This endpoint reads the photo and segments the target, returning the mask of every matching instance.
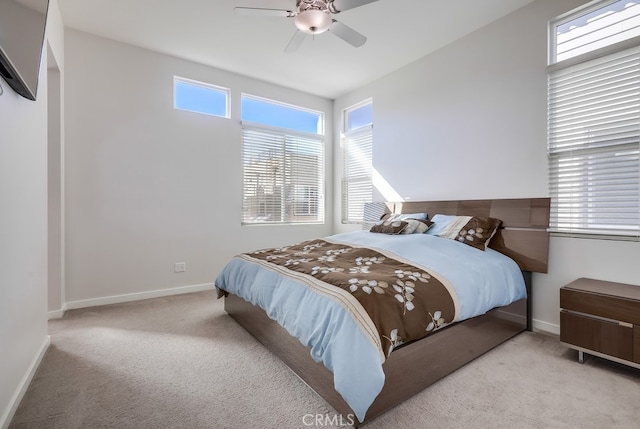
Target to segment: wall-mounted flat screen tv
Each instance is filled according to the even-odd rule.
[[[36,100],[39,72],[44,40],[45,29],[49,0],[0,0],[0,74],[4,79],[17,93],[30,100]]]

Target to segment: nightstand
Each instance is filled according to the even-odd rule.
[[[584,278],[580,278],[568,284],[560,289],[560,341],[579,352],[579,362],[584,362],[584,353],[590,354],[635,367],[640,369],[640,286],[631,285]]]

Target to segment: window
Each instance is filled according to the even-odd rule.
[[[242,101],[243,202],[242,224],[320,223],[324,222],[324,142],[320,134],[323,127],[324,117],[322,113],[249,96],[243,94]]]
[[[636,1],[620,0],[598,2],[589,7],[581,9],[577,12],[569,13],[566,17],[555,20],[551,27],[551,38],[554,42],[550,51],[551,55],[551,63],[557,62],[599,49],[640,35],[640,3]]]
[[[324,117],[321,113],[261,98],[245,95],[243,95],[241,100],[242,118],[242,122],[248,122],[308,133],[322,135],[324,134]]]
[[[368,100],[344,110],[343,117],[344,126],[342,139],[343,159],[342,202],[342,223],[362,223],[364,219],[364,204],[372,201],[372,145],[373,141],[372,116],[372,101]]]
[[[638,238],[640,234],[640,50],[638,38],[628,40],[624,38],[637,35],[640,7],[637,3],[626,1],[607,1],[574,13],[550,26],[555,30],[551,48],[558,53],[549,68],[548,79],[548,146],[550,195],[552,199],[550,228],[555,232],[607,238]],[[580,54],[562,56],[569,51],[561,46],[568,40],[580,40]],[[597,50],[588,53],[588,45],[597,46]],[[568,37],[566,33],[581,35]],[[608,27],[604,36],[605,22]]]
[[[229,118],[229,89],[216,86],[209,84],[175,76],[174,77],[174,108],[176,109]]]

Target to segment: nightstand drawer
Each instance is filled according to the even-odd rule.
[[[633,326],[622,325],[616,322],[593,318],[586,315],[573,313],[566,310],[562,310],[560,316],[560,340],[566,343],[626,360],[633,361],[634,357],[634,349],[633,344],[634,334],[634,330]],[[638,332],[634,335],[638,336]]]
[[[633,351],[633,362],[638,363],[640,364],[640,326],[635,324],[634,329]]]
[[[560,307],[563,309],[589,314],[610,319],[624,321],[629,323],[640,324],[640,314],[638,311],[638,301],[623,298],[615,296],[592,293],[563,287],[560,291]]]

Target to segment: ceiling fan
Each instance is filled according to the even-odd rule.
[[[315,35],[328,31],[355,47],[360,47],[367,41],[366,37],[344,24],[332,18],[332,15],[377,1],[378,0],[296,0],[296,6],[294,10],[262,8],[235,7],[234,11],[238,14],[245,15],[256,15],[276,17],[294,18],[297,30],[285,49],[285,53],[291,53],[297,50],[304,40],[306,34]]]

